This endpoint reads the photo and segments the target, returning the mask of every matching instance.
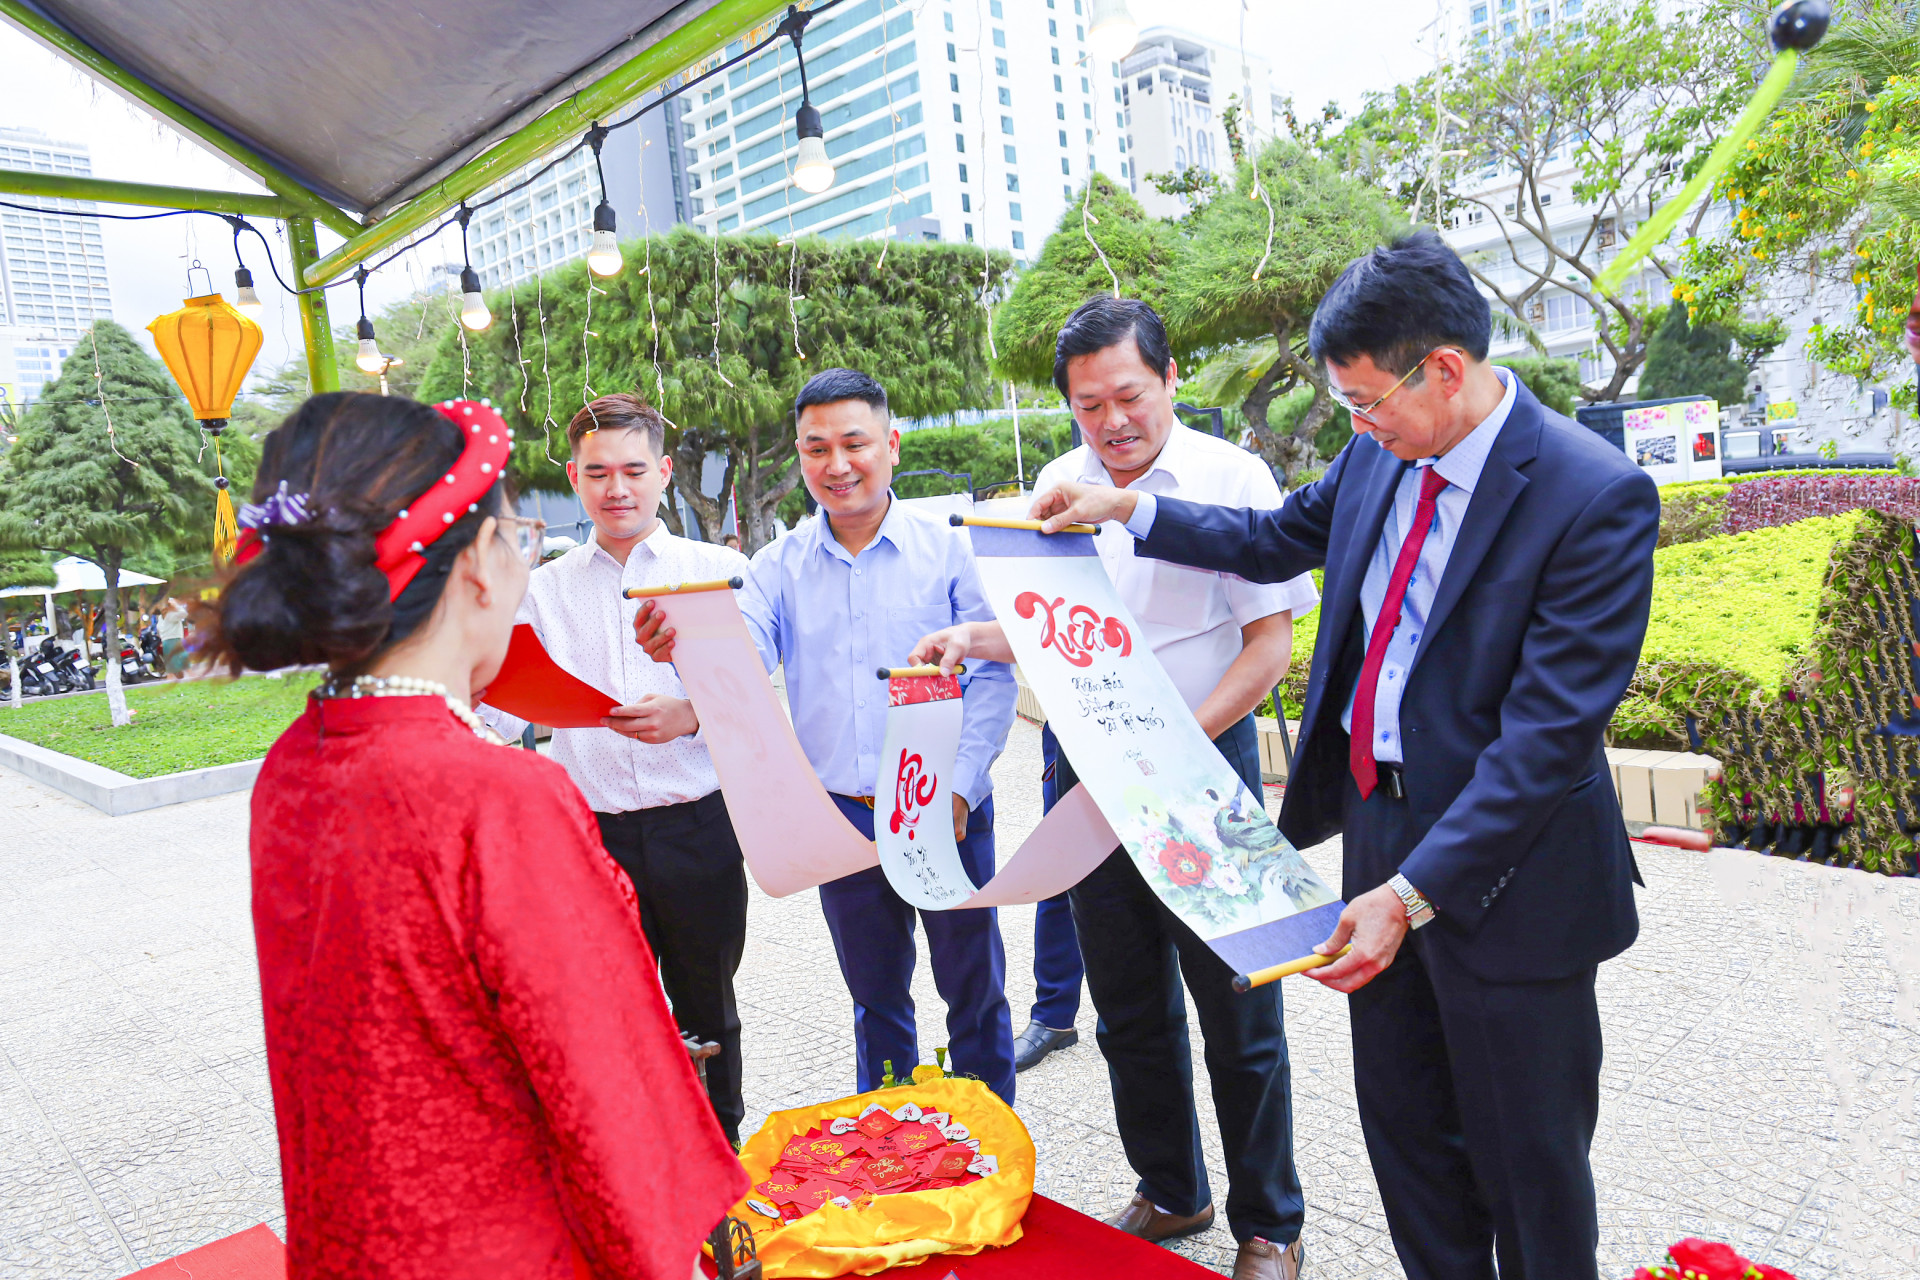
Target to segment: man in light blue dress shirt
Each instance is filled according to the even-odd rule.
[[[889,487],[899,448],[882,386],[863,373],[833,368],[811,378],[796,400],[801,473],[821,513],[756,553],[737,599],[767,669],[782,666],[796,737],[833,800],[864,838],[873,838],[873,799],[885,730],[887,689],[875,669],[903,665],[919,637],[957,623],[992,618],[967,542],[945,520],[896,500]],[[879,1087],[887,1062],[903,1078],[921,1061],[910,986],[915,966],[915,909],[897,896],[877,866],[820,886],[821,904],[854,1005],[858,1089]],[[1010,1104],[1014,1097],[1013,1039],[1005,991],[1005,956],[994,909],[921,911],[937,988],[947,1003],[951,1069],[978,1077]],[[964,717],[953,782],[955,836],[963,863],[978,885],[995,872],[991,766],[1004,747],[1018,692],[1007,664],[981,661],[962,678]],[[648,629],[644,609],[637,633],[656,660],[670,655],[672,630]]]

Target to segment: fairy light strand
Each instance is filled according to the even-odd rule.
[[[1246,22],[1249,5],[1247,0],[1241,0],[1239,20],[1239,39],[1243,88],[1241,98],[1248,148],[1249,161],[1254,183],[1250,198],[1257,198],[1264,204],[1267,217],[1267,228],[1263,253],[1252,274],[1252,281],[1258,282],[1271,256],[1275,230],[1275,211],[1260,175],[1259,156],[1252,103],[1250,66],[1246,51]]]
[[[982,282],[978,299],[985,316],[990,358],[997,359],[997,348],[993,332],[992,300],[990,295],[991,279],[991,251],[988,245],[989,222],[988,217],[989,202],[985,188],[985,176],[988,165],[988,135],[987,128],[985,55],[981,44],[988,26],[980,0],[976,0],[976,25],[974,49],[978,90],[976,98],[979,128],[981,201],[979,214],[981,231],[979,242],[983,253]]]

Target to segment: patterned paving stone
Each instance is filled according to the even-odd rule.
[[[1920,1182],[1920,886],[1766,860],[1706,857],[1642,845],[1641,941],[1601,971],[1599,994],[1608,1042],[1594,1160],[1601,1193],[1601,1276],[1623,1278],[1686,1233],[1719,1238],[1808,1280],[1920,1278],[1920,1225],[1911,1190]],[[261,1221],[284,1227],[248,911],[246,794],[229,795],[116,820],[0,769],[0,1277],[108,1280]],[[770,1111],[838,1096],[854,1088],[849,1003],[813,892],[775,901],[755,892],[741,984],[749,1129]],[[1361,1280],[1401,1278],[1355,1118],[1345,1001],[1304,979],[1284,990],[1293,1074],[1297,1161],[1306,1191],[1309,1276]],[[1091,1008],[1082,1002],[1079,1043],[1018,1078],[1018,1108],[1039,1147],[1038,1190],[1093,1214],[1114,1212],[1134,1188],[1115,1126]],[[995,770],[1001,847],[1014,848],[1039,818],[1038,732],[1020,724]],[[1001,912],[1016,1031],[1032,1000],[1032,908]],[[1203,1040],[1190,1016],[1203,1136],[1216,1197],[1226,1194],[1218,1131],[1204,1094]],[[923,964],[914,986],[924,1059],[945,1042],[943,1005]],[[1224,1272],[1235,1247],[1224,1224],[1174,1247]],[[1321,874],[1338,879],[1336,841],[1307,854]]]

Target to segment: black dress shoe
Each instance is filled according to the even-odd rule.
[[[1028,1026],[1015,1041],[1015,1064],[1017,1073],[1033,1067],[1052,1051],[1072,1046],[1079,1041],[1076,1028],[1053,1029],[1031,1020]]]

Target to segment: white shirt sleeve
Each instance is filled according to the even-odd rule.
[[[1280,583],[1255,584],[1233,575],[1225,575],[1229,607],[1236,622],[1241,626],[1282,612],[1297,616],[1315,607],[1320,597],[1309,572]],[[1245,469],[1246,479],[1237,504],[1255,509],[1269,510],[1281,507],[1285,499],[1267,466],[1263,462]]]

